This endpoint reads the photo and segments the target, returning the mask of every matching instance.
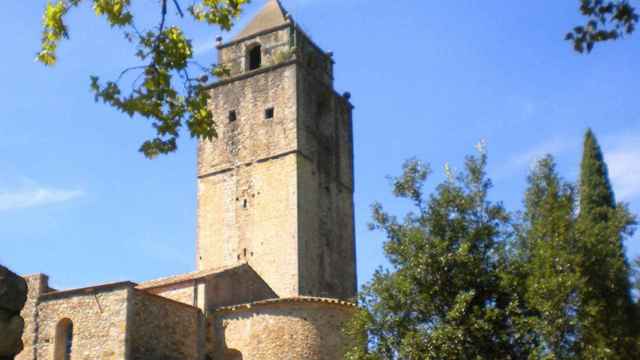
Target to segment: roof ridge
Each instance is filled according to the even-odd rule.
[[[222,266],[214,268],[210,268],[187,273],[179,274],[150,280],[139,283],[135,288],[143,290],[160,287],[177,283],[198,279],[206,276],[231,270],[248,265],[245,261],[237,264]]]
[[[231,312],[247,310],[257,306],[264,306],[291,303],[318,303],[341,306],[348,308],[357,308],[358,304],[352,301],[344,300],[335,298],[331,298],[307,296],[295,296],[293,297],[279,298],[256,301],[252,302],[221,307],[216,309],[215,312]]]
[[[134,288],[139,284],[129,281],[118,281],[116,282],[112,282],[104,283],[96,285],[77,288],[68,289],[60,290],[54,290],[47,292],[41,293],[41,299],[58,298],[56,297],[64,296],[80,294],[92,294],[99,291],[104,291],[121,288],[128,287]]]
[[[288,13],[284,8],[279,0],[268,0],[265,4],[252,19],[233,39],[234,40],[242,39],[269,29],[274,28],[287,23]]]

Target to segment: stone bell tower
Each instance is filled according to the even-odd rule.
[[[230,42],[218,45],[219,62],[229,70],[229,75],[211,86],[211,104],[218,130],[217,140],[200,142],[198,153],[198,220],[197,263],[200,270],[248,263],[279,297],[308,296],[352,299],[357,292],[354,235],[352,109],[348,95],[340,95],[333,89],[333,65],[332,54],[324,52],[299,28],[276,0],[269,0],[259,14]]]

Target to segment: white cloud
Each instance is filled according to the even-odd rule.
[[[631,128],[622,133],[618,132],[600,137],[605,159],[608,166],[610,179],[615,193],[618,200],[629,202],[640,200],[640,129]],[[497,165],[491,173],[495,179],[507,180],[514,176],[522,173],[527,168],[531,169],[539,159],[548,154],[562,159],[563,169],[569,171],[562,174],[567,178],[577,180],[579,176],[579,169],[582,153],[582,138],[575,135],[567,137],[556,137],[538,144],[507,158],[505,162]]]
[[[511,164],[516,167],[531,166],[536,162],[548,154],[554,155],[564,151],[572,146],[570,142],[556,138],[533,147],[512,157],[510,163]]]
[[[617,141],[606,149],[605,154],[605,159],[608,165],[611,181],[617,196],[621,200],[629,201],[640,196],[640,136],[634,137],[626,137]]]
[[[84,192],[80,190],[69,190],[39,187],[34,188],[28,188],[9,191],[4,191],[0,190],[0,211],[5,211],[17,209],[32,208],[67,202],[83,196]]]
[[[575,138],[563,138],[557,137],[536,145],[512,156],[497,170],[497,177],[503,177],[510,176],[526,168],[532,168],[538,160],[549,154],[556,156],[567,151],[577,148],[578,144]]]

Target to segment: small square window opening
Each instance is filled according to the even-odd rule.
[[[268,119],[272,119],[274,116],[274,108],[272,107],[265,110],[265,118]]]
[[[228,117],[229,122],[233,122],[237,120],[237,116],[236,111],[230,111]]]

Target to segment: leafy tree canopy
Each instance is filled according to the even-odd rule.
[[[203,139],[213,139],[216,135],[212,112],[207,105],[209,97],[206,86],[210,77],[225,75],[225,69],[214,64],[205,66],[195,63],[192,42],[179,26],[169,24],[169,8],[173,7],[180,17],[185,16],[179,0],[159,0],[158,25],[150,29],[138,29],[132,7],[135,0],[84,0],[91,3],[96,16],[102,17],[113,27],[121,30],[125,38],[133,45],[135,55],[140,62],[140,66],[124,69],[116,80],[103,82],[96,76],[91,76],[91,87],[97,101],[102,101],[130,116],[138,115],[151,120],[156,133],[155,137],[145,142],[139,149],[149,158],[175,151],[181,129],[186,125],[192,136]],[[48,2],[44,13],[41,49],[37,56],[38,61],[49,66],[56,64],[58,46],[61,41],[69,38],[69,28],[65,20],[71,10],[79,6],[83,0],[53,0]],[[218,26],[224,30],[229,30],[242,9],[250,0],[199,0],[185,10],[195,21]],[[130,72],[136,72],[137,76],[130,91],[128,85],[125,90],[120,84],[121,79]],[[190,65],[195,65],[199,70],[197,76],[190,74]]]
[[[576,350],[576,343],[580,341],[575,314],[579,306],[577,293],[581,282],[580,274],[576,270],[579,255],[575,250],[576,243],[575,234],[576,192],[573,185],[562,180],[557,172],[555,161],[550,155],[539,161],[529,176],[528,181],[529,186],[525,195],[525,209],[522,221],[519,225],[513,262],[517,264],[518,273],[511,275],[519,278],[520,287],[514,287],[521,295],[526,311],[526,322],[536,341],[530,350],[532,359],[571,359]]]
[[[591,52],[597,43],[620,39],[624,36],[634,32],[639,19],[639,17],[634,6],[627,0],[581,0],[580,11],[586,18],[586,24],[577,26],[570,32],[566,35],[566,39],[572,42],[575,50],[580,53]]]
[[[588,358],[626,359],[635,357],[639,353],[635,310],[631,293],[631,271],[625,255],[623,239],[633,233],[635,219],[625,204],[616,203],[603,154],[594,134],[590,129],[585,136],[580,178],[580,212],[576,222],[577,240],[576,252],[582,255],[578,267],[583,279],[583,285],[580,291],[580,307],[577,314],[581,329],[582,345],[581,352]]]
[[[374,205],[374,223],[371,228],[382,230],[388,237],[384,249],[394,271],[377,270],[373,280],[362,292],[361,303],[364,309],[351,324],[348,333],[357,338],[359,343],[368,343],[365,347],[357,346],[350,351],[348,359],[372,360],[377,359],[520,359],[523,339],[516,336],[511,324],[511,313],[518,310],[507,288],[507,281],[501,276],[505,271],[505,240],[510,234],[509,215],[502,206],[489,200],[490,181],[485,174],[487,157],[483,149],[480,156],[468,156],[464,172],[456,173],[448,168],[448,180],[438,185],[433,195],[427,197],[423,190],[430,173],[429,167],[415,159],[405,164],[403,175],[395,179],[393,189],[395,196],[408,199],[415,205],[415,210],[401,220],[383,210],[381,204]]]
[[[414,159],[404,164],[402,176],[393,179],[393,192],[396,197],[410,200],[414,209],[400,218],[388,213],[379,203],[373,206],[373,229],[382,231],[386,236],[384,250],[392,268],[378,270],[360,294],[361,309],[344,331],[355,341],[347,356],[348,360],[501,359],[557,360],[564,359],[633,359],[639,352],[637,305],[631,297],[631,272],[624,253],[623,240],[633,232],[634,218],[623,204],[616,204],[601,151],[591,131],[586,135],[580,187],[561,179],[551,155],[541,159],[529,175],[523,213],[509,214],[501,204],[490,200],[491,183],[486,174],[487,156],[482,145],[479,156],[467,157],[463,171],[459,172],[446,168],[447,178],[429,196],[424,190],[431,173],[428,166]]]

